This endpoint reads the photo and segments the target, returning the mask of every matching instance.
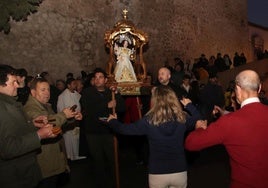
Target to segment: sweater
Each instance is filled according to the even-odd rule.
[[[223,116],[215,122],[210,124],[206,130],[199,129],[190,133],[186,140],[185,147],[189,150],[200,150],[204,148],[219,144],[224,145],[230,157],[231,173],[231,188],[248,188],[252,187],[257,188],[268,188],[268,141],[267,137],[268,133],[268,107],[258,102],[253,103],[247,104],[237,111]]]
[[[181,123],[177,121],[171,121],[161,124],[158,126],[153,125],[148,122],[148,117],[144,117],[140,120],[134,123],[126,125],[122,123],[115,119],[110,120],[109,124],[116,132],[127,135],[146,135],[148,139],[149,143],[149,154],[150,152],[149,161],[149,166],[148,166],[150,174],[166,174],[173,173],[182,172],[187,170],[187,165],[184,150],[184,135],[186,130],[190,130],[194,128],[196,120],[200,118],[200,114],[192,104],[188,104],[185,109],[190,112],[193,116],[187,118],[186,123]]]

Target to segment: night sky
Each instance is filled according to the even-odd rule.
[[[248,0],[248,21],[268,28],[268,0]]]

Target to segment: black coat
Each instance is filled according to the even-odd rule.
[[[199,99],[200,104],[199,105],[201,113],[206,119],[211,117],[214,106],[215,105],[216,105],[220,107],[223,107],[225,103],[224,93],[221,86],[217,84],[209,83],[208,84],[204,86],[204,88],[200,90],[200,94]]]
[[[105,123],[99,119],[102,117],[108,117],[110,113],[111,115],[113,110],[108,108],[108,102],[112,100],[112,94],[111,90],[107,88],[102,92],[98,91],[95,87],[90,87],[88,88],[87,88],[82,92],[80,102],[82,110],[83,118],[83,125],[85,129],[86,133],[95,134],[109,134],[111,130],[107,126],[103,125]],[[115,95],[116,103],[116,112],[118,116],[125,111],[125,104],[123,99],[119,93]]]

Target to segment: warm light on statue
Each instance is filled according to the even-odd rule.
[[[134,71],[134,69],[130,60],[130,56],[134,54],[133,53],[134,51],[128,48],[129,42],[131,42],[131,41],[126,39],[126,37],[124,38],[122,42],[122,47],[120,47],[115,43],[114,51],[117,57],[117,61],[116,66],[114,71],[115,79],[118,82],[136,82],[137,80],[136,75]]]
[[[109,48],[109,60],[107,65],[108,83],[113,84],[117,84],[120,91],[122,93],[125,95],[141,95],[141,87],[146,87],[150,86],[150,78],[147,78],[147,73],[146,66],[143,60],[143,46],[148,43],[148,35],[144,32],[137,29],[131,21],[127,19],[128,10],[124,9],[122,12],[123,19],[116,23],[113,29],[106,31],[105,36],[105,43],[107,48]]]

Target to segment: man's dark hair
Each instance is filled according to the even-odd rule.
[[[26,78],[28,74],[29,73],[25,70],[27,69],[22,68],[21,69],[17,69],[16,71],[16,75],[21,77],[25,77]]]
[[[68,78],[66,81],[66,85],[68,85],[72,83],[72,82],[76,80],[73,78]]]
[[[70,72],[66,74],[66,78],[69,79],[70,78],[74,78],[74,77],[73,73]]]
[[[62,79],[58,79],[57,81],[56,79],[56,85],[59,83],[64,83],[62,84],[66,85],[66,82],[63,80]]]
[[[45,78],[41,77],[38,77],[34,78],[32,82],[30,84],[30,89],[36,89],[37,83],[47,82],[48,84],[48,82]]]
[[[93,77],[94,79],[94,73],[90,73],[87,75],[87,79],[90,81]]]
[[[189,74],[185,74],[183,77],[183,80],[187,79],[191,79],[191,76]]]
[[[48,75],[49,75],[49,73],[45,71],[41,73],[40,76],[44,78]]]
[[[209,78],[217,78],[217,74],[214,72],[210,72],[209,74]]]
[[[11,66],[3,64],[0,64],[0,85],[2,86],[6,86],[6,81],[7,83],[8,79],[7,75],[16,75],[16,69],[15,69]]]
[[[82,70],[81,73],[81,75],[82,79],[86,79],[87,75],[87,73],[86,72]]]
[[[106,79],[107,77],[107,73],[101,68],[96,68],[94,71],[94,75],[95,77],[96,73],[102,73]]]

